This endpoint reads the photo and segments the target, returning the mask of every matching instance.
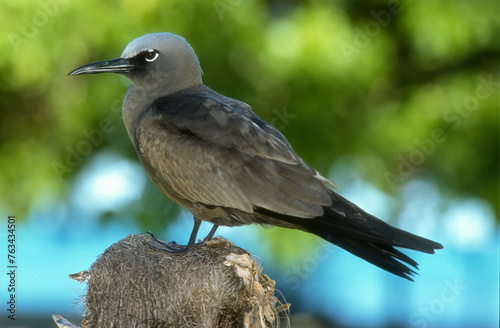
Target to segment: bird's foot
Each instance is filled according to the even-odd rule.
[[[145,242],[148,246],[158,251],[161,251],[167,253],[181,253],[186,252],[192,247],[201,245],[208,241],[212,239],[217,229],[218,225],[214,225],[207,236],[199,242],[195,244],[196,236],[201,222],[198,218],[194,218],[195,222],[189,241],[188,245],[180,245],[173,241],[167,243],[156,238],[151,232],[147,232],[152,239],[150,242]]]
[[[151,241],[145,242],[147,245],[155,250],[160,251],[166,253],[180,253],[187,252],[191,247],[195,246],[199,246],[203,244],[210,239],[207,238],[203,239],[199,242],[191,245],[180,245],[174,241],[166,242],[160,240],[155,237],[151,232],[146,232],[152,239]]]
[[[151,241],[145,242],[148,246],[158,251],[160,251],[168,253],[179,253],[187,251],[189,249],[189,245],[180,245],[175,242],[176,241],[165,242],[158,239],[150,232],[146,233],[151,237]]]

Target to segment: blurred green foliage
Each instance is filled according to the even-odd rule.
[[[395,195],[406,182],[419,178],[433,180],[448,198],[480,197],[490,203],[498,217],[499,147],[499,105],[500,3],[496,1],[341,1],[245,1],[241,0],[181,1],[96,1],[38,0],[14,1],[0,0],[0,53],[0,115],[0,209],[24,216],[33,204],[55,199],[64,202],[78,175],[98,152],[109,152],[135,160],[136,156],[121,120],[121,101],[129,83],[125,78],[111,75],[67,77],[69,71],[86,63],[119,57],[127,42],[146,33],[168,31],[184,36],[198,54],[204,73],[204,83],[217,91],[250,104],[260,116],[282,130],[298,154],[325,175],[336,159],[346,158],[360,177]],[[162,217],[174,215],[177,209],[149,184],[142,200],[123,209],[123,213],[132,213],[150,231],[154,225],[165,226]],[[103,213],[104,217],[119,217],[121,213]]]

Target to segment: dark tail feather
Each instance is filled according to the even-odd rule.
[[[440,249],[444,247],[440,244],[435,242],[394,227],[365,212],[362,218],[351,218],[339,217],[339,215],[330,211],[326,210],[325,216],[305,221],[302,226],[308,231],[321,237],[330,242],[371,263],[387,271],[404,278],[413,281],[412,276],[417,273],[405,264],[407,264],[418,270],[418,264],[413,259],[394,248],[394,246],[406,248],[426,253],[433,254],[435,249]]]
[[[386,245],[361,242],[354,240],[344,240],[335,242],[334,243],[353,254],[387,271],[394,274],[409,280],[412,281],[414,280],[410,277],[418,273],[401,262],[409,264],[418,270],[418,264],[413,260],[395,249],[391,246]]]
[[[324,207],[325,212],[324,216],[307,219],[292,217],[262,209],[257,209],[261,213],[292,224],[297,226],[297,228],[314,234],[383,269],[389,272],[412,281],[411,276],[418,274],[408,266],[418,269],[418,264],[408,256],[397,250],[393,247],[401,247],[426,253],[433,254],[435,249],[444,248],[441,244],[435,242],[394,227],[375,217],[365,212],[339,195],[335,195],[337,199],[335,199],[337,205],[342,205],[341,211],[337,211],[331,208]]]

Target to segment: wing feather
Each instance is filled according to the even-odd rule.
[[[248,105],[220,95],[205,87],[195,92],[183,92],[159,99],[151,108],[151,114],[146,119],[151,120],[151,124],[141,124],[147,127],[138,132],[136,138],[143,154],[156,174],[169,187],[162,190],[170,195],[176,194],[187,200],[208,205],[238,209],[250,213],[256,208],[265,208],[274,212],[299,217],[310,218],[323,215],[323,207],[332,205],[330,191],[323,180],[315,170],[302,161],[295,153],[283,135],[276,129],[253,113]]]

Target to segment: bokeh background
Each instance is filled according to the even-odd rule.
[[[121,118],[121,101],[130,81],[117,75],[66,77],[67,73],[82,64],[119,57],[127,42],[146,33],[168,31],[184,36],[195,50],[203,67],[205,84],[219,92],[250,104],[257,114],[280,129],[303,159],[339,185],[341,194],[387,222],[442,243],[446,248],[431,256],[407,252],[420,263],[420,274],[414,283],[392,276],[313,236],[300,232],[256,226],[218,229],[218,233],[259,256],[265,272],[275,279],[283,301],[292,303],[290,316],[292,327],[498,327],[499,289],[498,244],[499,202],[499,108],[500,2],[492,0],[468,1],[355,1],[341,0],[321,1],[251,0],[136,1],[0,0],[0,278],[0,326],[5,327],[55,327],[49,316],[56,312],[79,323],[84,309],[78,300],[85,287],[67,277],[88,267],[105,248],[129,234],[150,231],[167,240],[187,241],[192,224],[190,214],[164,197],[147,178],[136,157]],[[16,215],[17,321],[7,320],[7,215]],[[205,223],[201,235],[210,229]]]

